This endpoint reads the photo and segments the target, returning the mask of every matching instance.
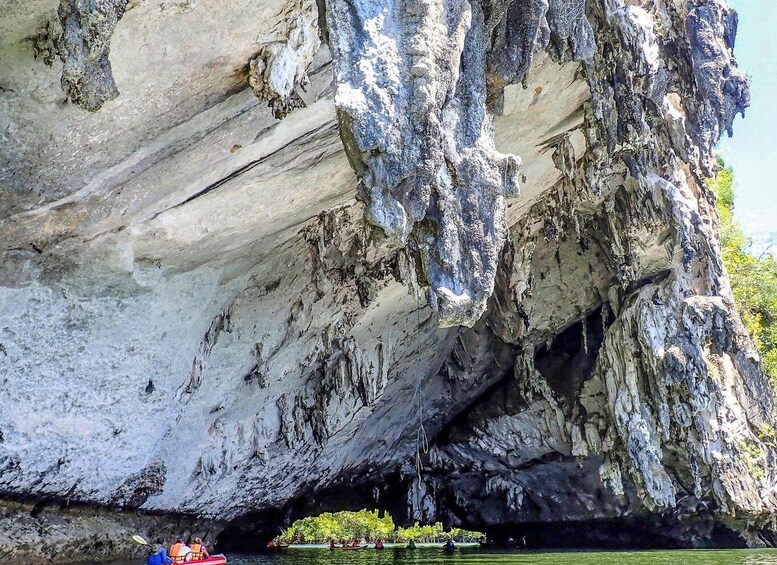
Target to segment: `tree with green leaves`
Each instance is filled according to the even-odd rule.
[[[365,539],[371,541],[379,539],[395,543],[403,543],[412,540],[423,543],[440,542],[452,538],[458,541],[477,541],[483,537],[482,533],[453,528],[450,532],[445,532],[440,522],[430,525],[421,525],[417,523],[407,528],[395,528],[393,520],[387,513],[381,518],[378,512],[364,509],[357,512],[344,511],[335,513],[324,513],[314,517],[308,517],[298,520],[282,533],[280,537],[282,541],[294,543],[309,543],[324,544],[333,539],[335,542]]]
[[[720,222],[720,232],[724,266],[728,274],[737,308],[759,351],[764,368],[769,376],[773,386],[777,389],[777,260],[768,250],[755,254],[752,242],[745,234],[741,226],[734,218],[734,172],[719,159],[717,176],[708,183],[718,196],[716,206]]]

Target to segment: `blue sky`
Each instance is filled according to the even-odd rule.
[[[726,163],[734,168],[736,181],[735,218],[740,222],[747,233],[762,242],[768,239],[777,240],[777,171],[773,167],[777,167],[777,32],[777,2],[773,0],[729,0],[729,4],[739,13],[739,26],[735,48],[735,54],[739,67],[751,77],[751,107],[747,110],[745,120],[739,117],[735,120],[733,139],[724,138],[719,145]]]

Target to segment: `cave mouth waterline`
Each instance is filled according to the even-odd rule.
[[[446,527],[441,523],[425,524],[417,522],[404,527],[396,523],[387,512],[363,509],[358,511],[325,512],[297,519],[288,527],[282,528],[268,515],[257,514],[237,520],[228,525],[215,539],[218,551],[251,553],[265,551],[270,540],[293,544],[327,544],[330,540],[339,543],[355,540],[373,543],[379,539],[387,543],[406,544],[411,538],[417,543],[442,543],[448,539],[466,543],[475,542],[485,547],[549,551],[558,550],[655,550],[678,549],[745,549],[749,545],[739,532],[716,520],[701,516],[681,521],[669,516],[650,515],[580,521],[540,522],[483,526],[480,531]]]
[[[442,543],[450,539],[460,542],[485,542],[487,538],[486,533],[458,528],[445,528],[441,522],[430,524],[415,523],[405,526],[396,523],[390,514],[383,510],[363,508],[359,510],[344,510],[333,512],[326,512],[297,519],[290,526],[273,530],[261,525],[253,530],[251,523],[242,520],[228,527],[217,536],[216,545],[221,551],[259,551],[266,548],[267,541],[271,539],[284,543],[317,545],[328,544],[331,539],[336,543],[349,543],[353,541],[362,541],[373,542],[379,539],[386,543],[406,543],[412,540],[417,543]],[[260,523],[255,521],[254,527]]]

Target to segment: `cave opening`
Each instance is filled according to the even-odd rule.
[[[403,527],[396,524],[390,514],[379,510],[362,509],[357,511],[326,512],[318,515],[299,519],[279,534],[278,539],[287,543],[324,544],[332,540],[338,543],[358,542],[363,540],[369,542],[379,540],[390,543],[406,543],[412,540],[418,543],[437,543],[453,539],[459,542],[479,542],[485,535],[481,532],[454,528],[446,529],[441,522],[426,524],[416,522],[409,526]]]
[[[479,543],[485,541],[486,537],[484,533],[460,528],[447,528],[440,522],[428,524],[415,522],[407,526],[402,526],[395,522],[390,514],[382,510],[363,508],[359,510],[342,510],[334,512],[326,512],[297,519],[289,527],[270,529],[261,528],[259,523],[243,522],[227,528],[217,537],[218,550],[256,551],[267,548],[268,539],[280,545],[328,545],[330,541],[338,545],[365,544],[374,543],[379,540],[387,544],[406,545],[412,540],[414,544],[440,544],[452,539],[457,543]]]
[[[601,487],[599,478],[600,458],[579,459],[555,450],[525,461],[491,458],[485,467],[476,458],[484,454],[465,449],[476,430],[485,429],[491,420],[520,416],[530,404],[519,379],[527,377],[509,370],[445,423],[432,440],[437,448],[458,454],[457,467],[425,469],[427,484],[433,484],[438,523],[423,525],[408,520],[408,492],[414,487],[410,476],[399,471],[367,467],[353,470],[325,488],[312,484],[299,496],[281,506],[247,514],[229,523],[216,540],[221,551],[263,551],[273,538],[283,543],[328,544],[331,539],[336,545],[363,541],[407,544],[411,538],[418,542],[440,543],[452,536],[457,542],[482,541],[493,547],[534,550],[579,549],[660,549],[742,547],[746,540],[727,524],[704,517],[688,518],[681,522],[670,517],[648,513],[621,515],[623,502]],[[615,319],[608,307],[598,304],[534,350],[533,366],[547,383],[567,419],[573,417],[573,409],[586,382],[591,379],[607,330]],[[509,510],[498,496],[477,487],[499,481],[500,474],[519,483],[527,501],[521,512]],[[583,504],[598,504],[603,510],[593,514]],[[626,481],[627,497],[634,497],[634,488]]]
[[[740,534],[721,522],[699,518],[681,522],[669,516],[634,516],[630,517],[606,518],[581,521],[562,521],[553,523],[539,522],[522,523],[518,525],[501,525],[488,531],[488,542],[497,546],[531,550],[644,550],[746,548],[747,542]]]
[[[583,385],[592,375],[598,356],[599,350],[604,340],[606,330],[612,321],[611,314],[607,308],[600,305],[587,313],[578,321],[572,324],[556,335],[551,342],[538,346],[535,351],[534,365],[556,394],[560,402],[569,416]]]

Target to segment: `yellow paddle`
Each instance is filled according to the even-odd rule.
[[[144,545],[149,545],[149,544],[142,536],[138,535],[134,535],[133,534],[132,539],[139,544]]]

